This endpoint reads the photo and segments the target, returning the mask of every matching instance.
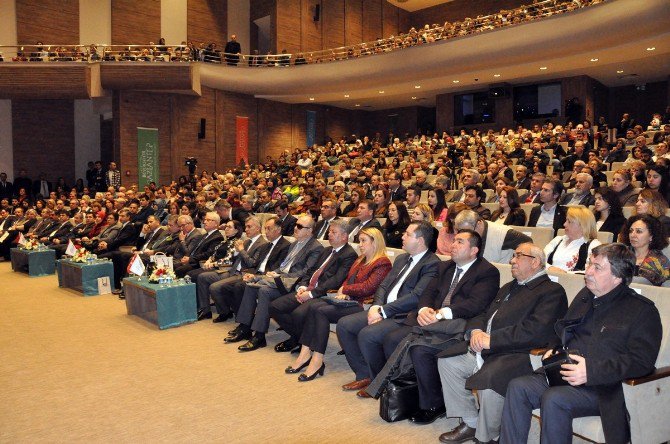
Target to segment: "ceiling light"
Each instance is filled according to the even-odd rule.
[[[617,70],[617,74],[620,74],[624,73],[624,70]]]
[[[383,94],[386,92],[383,90],[379,90],[379,94]]]
[[[596,58],[591,58],[590,61],[592,62],[596,62],[600,59]]]
[[[416,100],[418,98],[416,96],[412,96],[412,100]]]
[[[419,89],[422,87],[419,85],[415,85],[415,89]]]
[[[653,47],[647,47],[646,50],[649,51],[653,51],[657,48]]]
[[[547,67],[545,66],[538,68],[541,70],[547,70]]]
[[[454,80],[451,82],[455,83],[459,83],[461,81],[457,80]]]
[[[310,97],[309,99],[310,101],[314,101],[316,99],[314,97]]]
[[[358,104],[355,104],[355,107],[359,107],[362,105]]]
[[[500,74],[494,74],[494,77],[499,77],[502,75]]]
[[[351,96],[349,94],[345,94],[344,96],[345,98],[349,98]]]

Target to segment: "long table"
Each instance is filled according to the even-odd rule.
[[[44,276],[54,274],[55,270],[55,250],[51,249],[35,250],[28,250],[20,248],[11,248],[10,254],[13,271],[26,273],[32,277]]]
[[[96,296],[100,294],[99,283],[98,279],[106,277],[108,278],[107,284],[112,285],[114,281],[114,270],[112,261],[99,260],[92,263],[85,263],[77,262],[67,259],[57,260],[57,270],[59,287],[70,288],[82,292],[84,296]],[[112,290],[108,288],[106,294]]]
[[[174,284],[170,286],[163,286],[149,282],[146,278],[129,277],[123,280],[126,306],[128,315],[135,315],[155,324],[161,329],[176,327],[188,323],[195,322],[197,318],[196,287],[194,283],[186,284]]]

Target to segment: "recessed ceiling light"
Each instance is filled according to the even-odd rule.
[[[345,98],[349,98],[351,96],[349,94],[345,94],[344,96]]]
[[[419,85],[415,85],[415,89],[419,89],[422,87]]]
[[[412,96],[412,100],[416,100],[418,98],[416,96]]]
[[[596,58],[591,58],[590,61],[592,62],[596,62],[600,59]]]
[[[617,70],[617,74],[620,74],[624,73],[624,70]]]
[[[657,48],[653,47],[647,47],[646,50],[649,51],[653,51]]]
[[[355,104],[355,107],[359,107],[362,105],[358,104]]]
[[[386,92],[383,90],[379,90],[379,94],[383,94]]]
[[[499,77],[502,75],[500,74],[494,74],[494,77]]]
[[[547,67],[545,66],[538,68],[541,70],[547,70]]]
[[[314,101],[316,99],[314,97],[310,97],[309,99],[310,101]]]
[[[454,80],[451,82],[455,83],[459,83],[461,81],[457,80]]]

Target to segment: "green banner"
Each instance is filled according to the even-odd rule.
[[[154,128],[146,128],[138,127],[138,180],[139,190],[143,190],[143,188],[151,182],[159,183],[159,154],[158,129]]]

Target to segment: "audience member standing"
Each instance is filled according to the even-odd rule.
[[[238,64],[239,60],[239,55],[237,55],[241,53],[241,46],[239,42],[237,42],[235,34],[231,35],[231,40],[227,42],[224,49],[225,57],[227,64],[234,66]]]

